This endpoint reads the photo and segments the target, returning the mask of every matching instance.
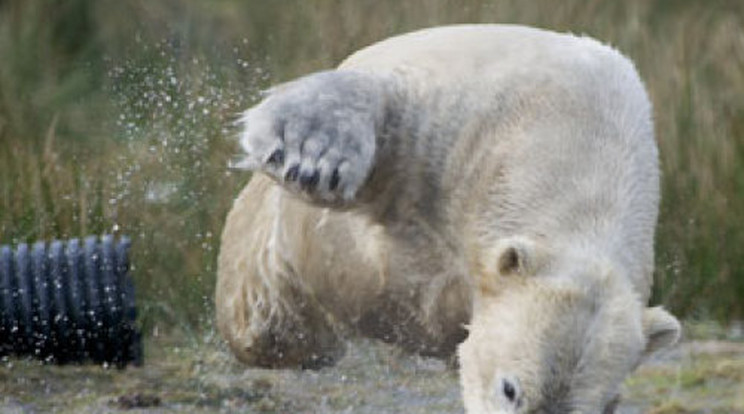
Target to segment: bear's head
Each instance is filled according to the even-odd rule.
[[[476,296],[467,340],[460,345],[459,352],[464,402],[468,413],[612,413],[618,401],[622,382],[650,353],[673,344],[679,339],[680,323],[663,309],[646,307],[625,276],[608,262],[584,253],[553,252],[526,238],[517,237],[504,240],[486,255],[489,259],[479,262]]]

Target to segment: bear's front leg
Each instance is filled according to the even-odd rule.
[[[379,77],[355,71],[327,71],[311,75],[271,89],[266,99],[245,113],[242,119],[244,126],[240,142],[246,154],[233,164],[234,168],[260,171],[270,176],[289,190],[312,202],[331,206],[346,205],[352,201],[369,176],[376,156],[378,135],[384,121],[385,105],[385,81]]]

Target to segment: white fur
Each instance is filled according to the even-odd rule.
[[[353,54],[337,70],[313,74],[275,89],[264,102],[248,111],[241,143],[248,155],[242,164],[274,179],[255,178],[244,193],[254,201],[238,200],[226,224],[218,285],[218,321],[231,346],[245,361],[273,366],[302,363],[311,354],[334,354],[336,326],[346,326],[423,353],[447,355],[462,338],[461,324],[469,322],[469,338],[460,348],[465,405],[470,413],[547,411],[599,412],[611,405],[622,381],[648,352],[676,341],[679,327],[673,317],[660,309],[646,310],[653,268],[653,240],[659,201],[659,171],[648,98],[631,62],[613,49],[588,38],[517,26],[472,25],[428,29],[388,39]],[[282,355],[255,346],[268,336]],[[300,330],[309,343],[293,343],[294,330]],[[503,390],[507,381],[519,394],[510,399]],[[245,239],[254,240],[249,249],[234,248]],[[263,218],[249,223],[240,218],[246,214]],[[237,270],[234,263],[250,263],[245,270]],[[243,291],[230,290],[239,278]],[[276,258],[277,262],[257,260],[257,256]],[[255,319],[270,319],[266,328]]]

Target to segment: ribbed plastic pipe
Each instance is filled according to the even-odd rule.
[[[135,325],[136,315],[134,288],[130,272],[129,252],[130,238],[105,235],[100,238],[91,235],[83,240],[73,239],[66,241],[38,242],[32,245],[20,244],[14,248],[6,245],[0,246],[0,355],[30,355],[49,362],[64,363],[89,361],[124,366],[130,363],[137,365],[142,364],[142,349],[141,336]]]

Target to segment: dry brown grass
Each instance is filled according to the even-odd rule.
[[[94,1],[76,0],[53,6],[39,0],[7,0],[0,3],[0,243],[75,236],[120,229],[135,236],[134,253],[138,288],[146,320],[192,326],[210,312],[215,258],[223,218],[236,191],[247,178],[225,175],[224,164],[232,149],[225,126],[235,112],[249,105],[259,87],[318,69],[332,67],[352,51],[392,34],[434,25],[470,22],[520,23],[590,35],[616,46],[635,61],[653,99],[664,177],[664,197],[658,243],[658,281],[654,297],[680,314],[697,317],[741,318],[744,311],[744,224],[738,217],[744,210],[744,5],[736,0],[521,1],[387,0],[327,0],[278,2],[225,0],[220,2],[161,0]],[[157,107],[158,99],[141,99],[149,92],[168,94],[182,106]],[[187,106],[206,96],[210,114],[197,117]],[[175,191],[162,202],[152,202],[152,195],[171,186]],[[157,85],[158,81],[169,81],[169,66],[179,81],[175,89]]]

